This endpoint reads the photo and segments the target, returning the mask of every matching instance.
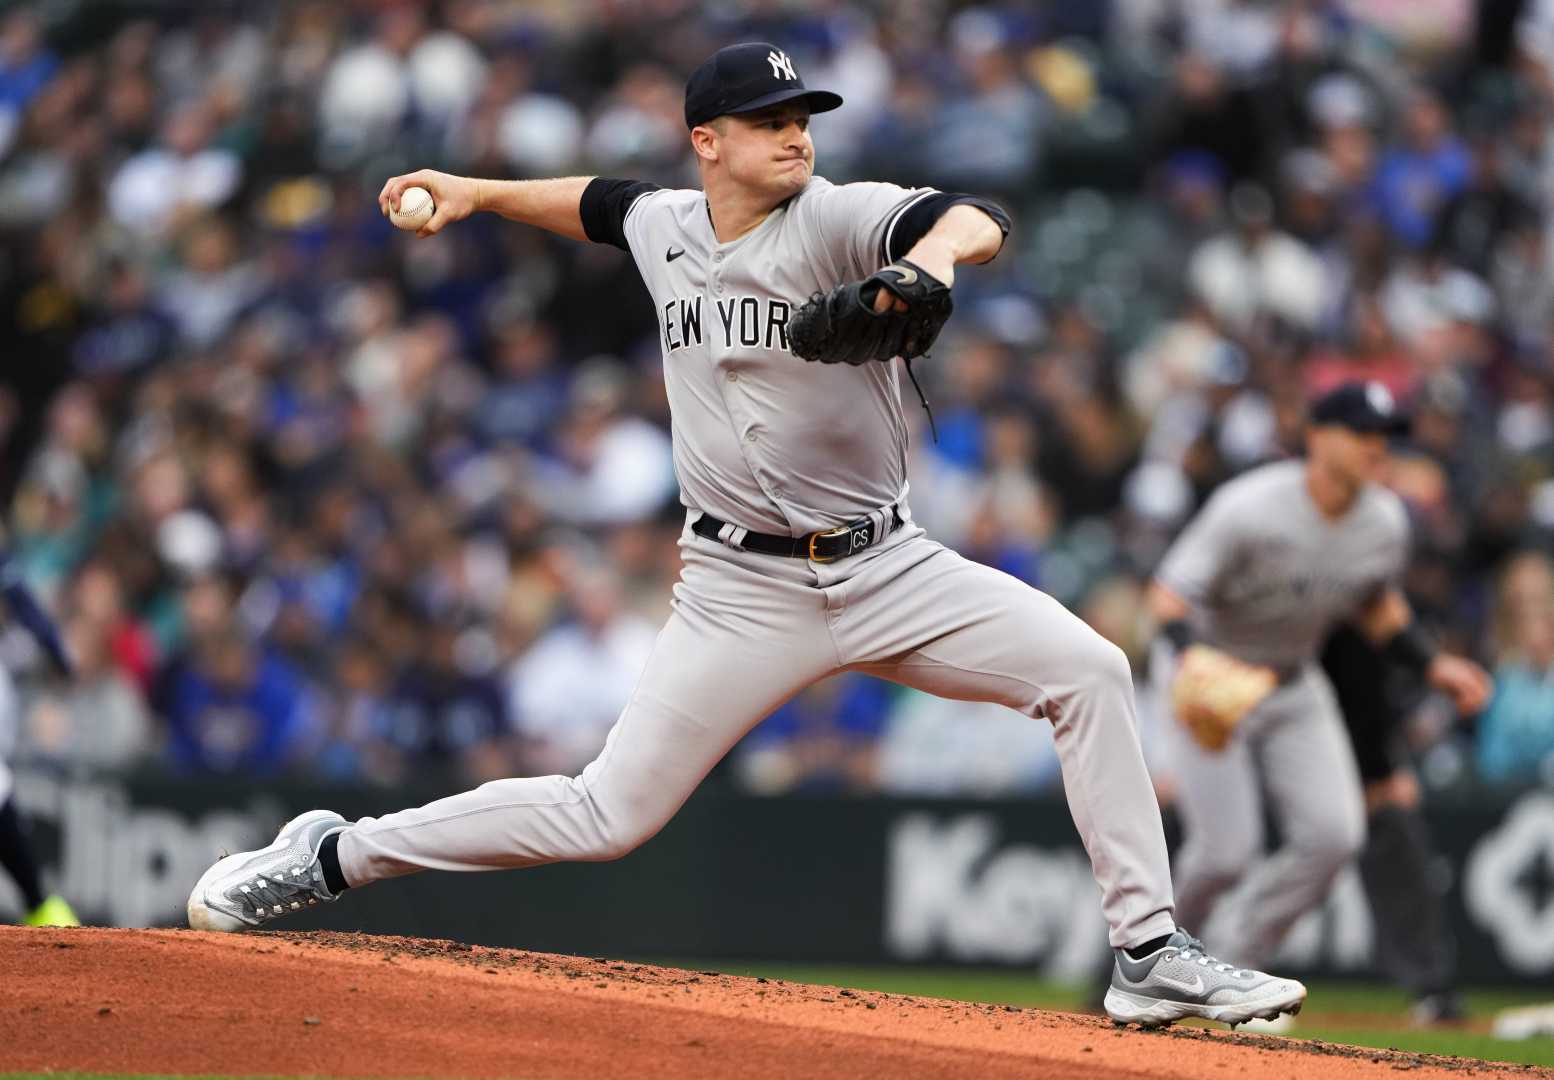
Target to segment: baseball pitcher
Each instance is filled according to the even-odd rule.
[[[837,94],[806,88],[787,53],[764,42],[721,49],[690,77],[684,112],[703,190],[664,190],[643,182],[598,177],[503,183],[422,171],[388,180],[379,199],[386,213],[412,185],[431,191],[436,211],[420,230],[428,236],[478,211],[629,251],[657,308],[676,464],[686,516],[674,605],[631,698],[598,757],[578,775],[503,780],[422,807],[350,823],[325,810],[293,819],[267,849],[222,858],[200,879],[188,902],[191,927],[239,931],[376,881],[429,869],[470,871],[621,857],[657,833],[721,757],[757,722],[802,688],[839,670],[859,670],[945,697],[1000,703],[1053,726],[1071,812],[1092,862],[1117,959],[1107,1005],[1115,1021],[1160,1025],[1191,1014],[1234,1023],[1299,1007],[1302,985],[1217,961],[1176,925],[1161,820],[1138,744],[1129,666],[1123,654],[1050,597],[936,544],[914,523],[908,499],[901,370],[930,346],[950,311],[955,265],[993,259],[1010,227],[1004,210],[977,196],[867,182],[837,186],[815,175],[810,117],[842,105]]]

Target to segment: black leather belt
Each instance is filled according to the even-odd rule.
[[[889,530],[881,532],[874,520],[862,519],[831,529],[793,537],[746,531],[735,547],[762,554],[809,559],[821,563],[829,563],[860,552],[877,543],[903,524],[898,507],[893,503],[889,508],[892,524]],[[723,531],[734,527],[704,512],[691,526],[693,532],[702,537],[724,543]]]

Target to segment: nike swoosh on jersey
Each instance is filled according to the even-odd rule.
[[[666,251],[666,262],[671,262],[685,253],[683,248],[678,249],[672,246]]]
[[[1201,976],[1195,975],[1192,982],[1179,981],[1163,974],[1157,974],[1153,977],[1161,983],[1184,992],[1195,994],[1201,994],[1204,988],[1204,984]]]

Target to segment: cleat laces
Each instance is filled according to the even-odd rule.
[[[322,884],[321,875],[313,873],[308,865],[302,864],[290,869],[271,874],[257,873],[251,881],[240,884],[236,890],[228,894],[230,899],[243,905],[247,914],[260,921],[333,899]]]
[[[1165,959],[1170,959],[1172,955],[1179,956],[1183,961],[1196,963],[1201,966],[1208,967],[1222,974],[1235,974],[1238,970],[1234,965],[1221,961],[1207,952],[1203,943],[1190,935],[1183,935],[1187,937],[1186,944],[1172,948]]]

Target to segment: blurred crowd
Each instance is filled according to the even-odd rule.
[[[1379,378],[1413,406],[1417,425],[1390,478],[1412,511],[1417,551],[1405,585],[1425,620],[1448,642],[1493,666],[1497,695],[1472,725],[1422,700],[1408,729],[1429,780],[1554,781],[1554,2],[1539,0],[1021,4],[514,0],[81,3],[8,6],[0,20],[0,494],[13,563],[61,618],[80,671],[71,684],[47,681],[17,634],[0,641],[21,688],[19,753],[33,760],[384,782],[439,768],[468,780],[579,769],[603,742],[667,611],[680,527],[654,313],[627,257],[483,218],[418,242],[381,219],[375,195],[386,177],[422,165],[496,178],[592,173],[692,184],[681,112],[683,78],[710,50],[737,39],[780,41],[810,85],[838,90],[848,105],[814,124],[819,173],[989,193],[1011,208],[1017,227],[1002,258],[958,277],[956,318],[922,374],[937,417],[937,442],[913,404],[912,507],[942,541],[1057,595],[1136,659],[1146,726],[1158,724],[1140,590],[1167,543],[1216,484],[1249,466],[1299,452],[1304,401],[1342,379]],[[849,675],[804,692],[742,743],[722,772],[747,789],[1005,793],[1056,782],[1049,732],[1000,709],[940,701]]]

